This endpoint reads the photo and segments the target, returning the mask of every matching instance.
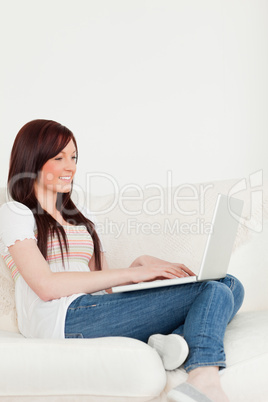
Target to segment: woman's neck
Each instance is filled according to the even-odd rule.
[[[36,189],[36,196],[43,210],[44,210],[48,213],[58,222],[62,225],[66,225],[68,224],[64,219],[60,212],[59,212],[56,207],[57,197],[57,192],[43,191],[39,188],[40,189]]]
[[[44,210],[52,216],[57,215],[58,212],[56,207],[57,197],[57,193],[50,191],[43,191],[42,189],[38,188],[36,188],[36,197],[42,208]]]

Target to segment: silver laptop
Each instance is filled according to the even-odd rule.
[[[217,200],[214,213],[212,220],[212,229],[208,237],[200,269],[198,276],[189,276],[181,278],[167,279],[142,282],[139,283],[113,287],[113,293],[125,292],[145,289],[189,283],[198,281],[215,280],[223,278],[226,276],[230,260],[239,222],[243,207],[243,201],[235,198],[219,194]]]

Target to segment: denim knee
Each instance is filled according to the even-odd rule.
[[[244,299],[245,293],[244,287],[242,283],[235,277],[229,274],[226,277],[220,281],[225,284],[228,288],[229,287],[232,293],[234,301],[234,305],[233,312],[231,319],[232,319],[242,305]]]
[[[234,299],[232,290],[227,286],[223,283],[218,281],[211,281],[207,282],[207,288],[211,287],[213,289],[217,302],[217,304],[223,308],[226,313],[228,309],[229,311],[230,309],[230,315],[231,315],[234,309]]]

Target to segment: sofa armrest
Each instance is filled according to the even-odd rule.
[[[0,332],[0,349],[1,361],[0,396],[21,395],[81,395],[106,396],[136,398],[140,401],[150,400],[161,393],[166,383],[166,374],[160,358],[156,351],[145,343],[129,338],[115,337],[92,339],[62,339],[58,340],[36,339],[26,339],[16,333],[11,336],[7,333]]]

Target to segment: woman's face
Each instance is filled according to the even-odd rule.
[[[48,160],[43,166],[36,184],[37,195],[39,190],[45,192],[49,191],[55,193],[66,193],[71,191],[71,184],[75,174],[76,170],[76,164],[77,158],[76,149],[73,141],[71,139],[66,147],[57,155],[51,159]]]

